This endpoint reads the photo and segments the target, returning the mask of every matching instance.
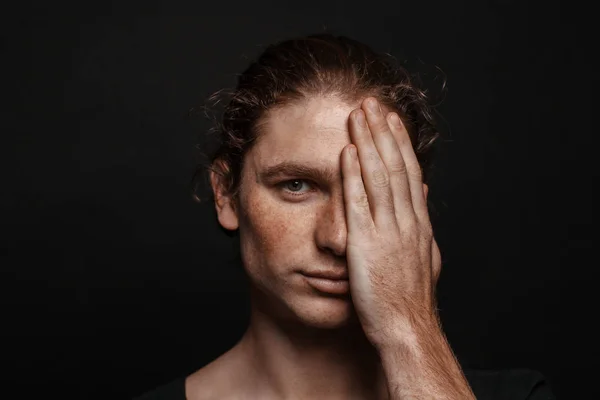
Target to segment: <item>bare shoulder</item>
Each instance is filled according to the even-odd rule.
[[[246,391],[241,367],[241,361],[234,350],[233,348],[213,361],[187,377],[185,381],[186,400],[243,399]]]

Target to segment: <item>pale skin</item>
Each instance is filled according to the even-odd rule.
[[[251,320],[244,337],[230,350],[186,379],[186,395],[189,400],[204,399],[475,399],[438,322],[435,297],[435,287],[441,266],[440,252],[433,236],[426,204],[428,189],[423,180],[405,125],[371,96],[351,105],[331,96],[311,98],[273,110],[266,115],[264,133],[245,157],[239,205],[225,194],[214,173],[211,177],[219,223],[228,230],[239,229],[242,259],[251,283]],[[350,296],[326,296],[312,291],[299,272],[305,268],[347,269]],[[295,163],[328,172],[314,175],[306,171],[282,171],[277,175],[264,175],[266,170],[282,162]],[[357,149],[357,157],[352,157],[350,149]]]

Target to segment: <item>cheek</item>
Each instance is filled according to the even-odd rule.
[[[243,221],[240,227],[241,239],[243,243],[245,256],[249,267],[253,269],[257,267],[256,262],[262,264],[267,263],[280,264],[294,263],[298,257],[305,249],[301,248],[310,237],[310,224],[306,209],[274,200],[268,195],[263,193],[248,196],[247,206]]]

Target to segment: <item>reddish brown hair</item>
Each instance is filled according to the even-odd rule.
[[[210,156],[208,165],[200,165],[192,181],[194,199],[201,202],[196,193],[199,184],[198,179],[203,175],[208,183],[206,172],[213,171],[218,176],[226,194],[238,201],[241,175],[245,155],[259,136],[266,111],[312,96],[325,95],[335,95],[341,100],[352,104],[367,96],[375,96],[391,110],[399,114],[407,128],[423,174],[423,181],[427,184],[432,163],[431,151],[432,145],[439,135],[436,129],[432,110],[424,90],[420,89],[406,70],[397,64],[392,56],[385,54],[378,54],[366,45],[346,37],[323,33],[284,41],[270,46],[239,76],[237,87],[229,94],[230,99],[226,105],[221,119],[211,131],[218,133],[219,144],[214,154]],[[225,91],[221,90],[210,97],[208,101],[218,104]]]

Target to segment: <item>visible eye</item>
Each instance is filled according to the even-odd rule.
[[[295,179],[286,181],[280,183],[279,186],[284,188],[286,192],[291,194],[295,196],[304,195],[302,194],[306,193],[301,190],[304,183],[304,186],[310,186],[306,180],[298,179]]]

